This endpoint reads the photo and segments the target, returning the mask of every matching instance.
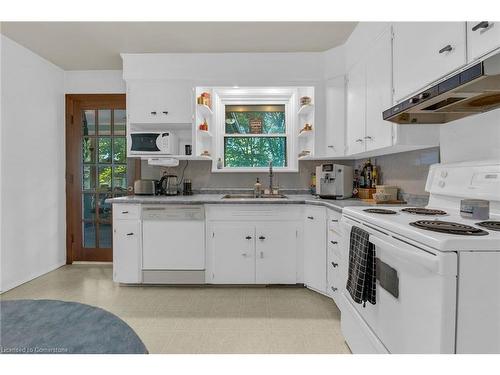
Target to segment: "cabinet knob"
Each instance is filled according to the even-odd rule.
[[[267,238],[264,236],[259,236],[260,241],[261,240],[265,240]]]
[[[314,220],[314,217],[312,216],[307,216],[308,219],[313,220]]]
[[[131,236],[135,234],[132,232],[126,234],[127,236]]]
[[[359,143],[364,141],[362,140],[364,139],[358,138],[360,139],[356,139],[355,142]]]
[[[331,145],[326,146],[329,148],[334,149],[334,147],[335,146]]]
[[[161,112],[165,115],[169,115],[167,114],[170,112],[166,111]]]
[[[338,263],[332,262],[331,263],[334,268],[336,268],[338,265]]]
[[[364,139],[369,140],[373,140],[373,137],[369,136],[365,136]]]
[[[335,292],[339,289],[335,287],[331,287],[332,291]]]
[[[339,243],[336,241],[330,241],[331,243],[335,245]]]
[[[445,52],[449,52],[453,50],[452,46],[450,45],[446,45],[446,46],[439,50],[439,54],[441,54]]]
[[[155,111],[151,111],[151,115],[155,115],[158,113]]]
[[[251,236],[247,236],[246,235],[245,239],[249,240],[253,238]]]
[[[481,22],[472,27],[472,31],[476,31],[480,29],[485,29],[489,27],[490,26],[488,21],[481,21]]]

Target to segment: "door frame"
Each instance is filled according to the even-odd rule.
[[[76,251],[75,247],[76,241],[81,241],[80,236],[76,235],[77,231],[81,224],[79,214],[82,211],[74,208],[81,206],[80,192],[79,173],[75,172],[81,168],[81,151],[80,146],[81,140],[79,136],[80,128],[73,125],[80,122],[75,121],[75,108],[79,102],[84,102],[86,106],[91,105],[102,107],[119,104],[126,108],[126,94],[65,94],[65,131],[66,191],[66,264],[72,264],[76,256]],[[140,178],[140,161],[138,158],[135,162],[135,172],[133,178],[129,175],[129,183],[134,180]],[[96,259],[96,261],[112,261],[108,256],[101,259]]]

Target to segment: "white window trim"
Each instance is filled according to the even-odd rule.
[[[232,168],[224,167],[221,169],[217,169],[217,163],[218,159],[224,160],[225,109],[225,105],[277,104],[281,104],[285,105],[285,110],[287,153],[287,167],[272,167],[275,172],[298,172],[297,141],[297,126],[298,120],[297,116],[298,104],[297,89],[288,87],[284,88],[280,87],[274,88],[267,87],[263,88],[253,87],[255,88],[214,88],[212,96],[214,113],[214,135],[215,158],[212,167],[212,172],[216,173],[247,172],[264,172],[268,171],[268,167],[254,167]]]

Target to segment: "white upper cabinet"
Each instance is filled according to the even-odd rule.
[[[347,154],[353,154],[360,153],[365,151],[365,144],[364,139],[366,127],[366,73],[364,60],[357,64],[349,71],[347,85]]]
[[[382,112],[392,105],[392,40],[391,30],[387,29],[372,45],[367,54],[366,61],[366,134],[364,138],[366,151],[387,147],[392,145],[392,123],[383,120]]]
[[[164,124],[173,123],[179,124],[192,122],[193,110],[192,104],[194,95],[190,82],[180,81],[150,80],[127,81],[127,105],[130,123],[159,124],[166,123]]]
[[[500,47],[500,22],[488,21],[479,21],[475,22],[467,22],[467,47],[468,61],[471,62]]]
[[[394,36],[393,64],[394,74],[394,93],[395,101],[398,102],[416,92],[420,89],[443,77],[466,64],[466,34],[464,22],[406,22],[393,24]]]
[[[345,113],[346,109],[345,88],[345,76],[341,76],[328,80],[326,84],[326,121],[325,154],[327,157],[342,156],[345,154]]]

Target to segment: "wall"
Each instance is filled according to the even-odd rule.
[[[121,70],[96,70],[92,71],[64,71],[64,89],[66,94],[75,94],[120,93],[125,93],[126,89],[125,82],[122,77],[123,73]]]
[[[441,125],[440,130],[441,160],[445,163],[461,161],[479,160],[491,159],[500,160],[500,108],[496,110],[482,114],[472,116],[446,124]]]
[[[64,71],[4,36],[0,36],[2,55],[1,78],[1,200],[1,258],[2,292],[7,290],[59,267],[65,263],[65,169],[64,126]]]

